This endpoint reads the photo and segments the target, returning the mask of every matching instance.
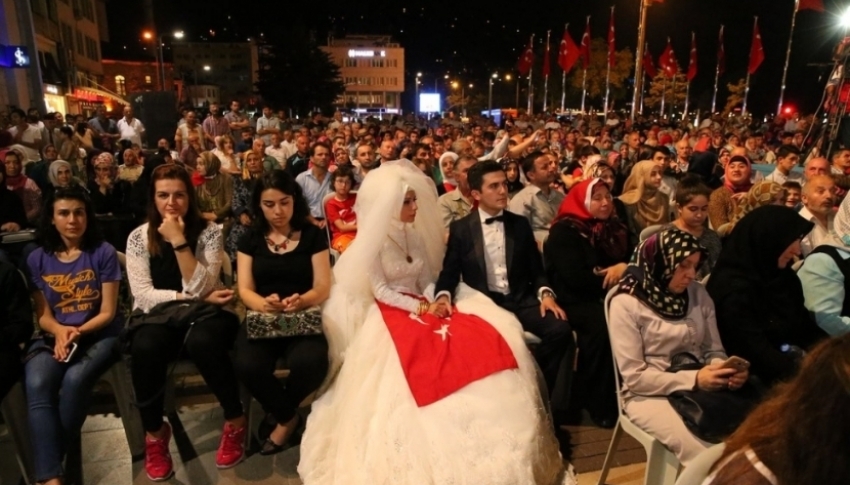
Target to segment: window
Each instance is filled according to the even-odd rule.
[[[150,75],[146,75],[145,78],[145,84],[152,84],[151,76]]]
[[[116,92],[120,95],[126,95],[125,77],[121,75],[116,75],[115,78]]]
[[[61,23],[62,40],[65,45],[65,48],[68,49],[73,50],[74,46],[73,29],[69,25],[65,23]]]
[[[81,8],[83,17],[93,22],[95,21],[93,5],[91,0],[80,0]]]
[[[76,36],[76,49],[78,54],[81,55],[85,55],[85,50],[82,33],[78,31],[75,32]]]

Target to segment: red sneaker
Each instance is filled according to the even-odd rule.
[[[244,458],[244,443],[245,435],[247,430],[245,426],[237,429],[229,423],[225,423],[216,457],[216,464],[217,468],[222,469],[230,468],[235,466]]]
[[[173,465],[171,456],[169,450],[169,445],[172,434],[170,424],[164,423],[165,435],[160,439],[153,439],[147,436],[145,439],[145,468],[148,478],[153,481],[158,482],[168,480],[173,474]]]

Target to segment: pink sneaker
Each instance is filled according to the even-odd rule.
[[[227,469],[235,466],[244,458],[244,442],[246,431],[246,427],[236,429],[230,423],[225,423],[216,457],[216,466],[220,469]]]
[[[160,439],[153,439],[147,436],[145,439],[145,468],[148,478],[153,481],[158,482],[168,480],[173,474],[173,465],[171,456],[169,450],[169,445],[172,434],[170,424],[164,423],[165,431],[165,435]]]

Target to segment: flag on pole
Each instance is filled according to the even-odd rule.
[[[580,53],[582,61],[582,66],[585,70],[589,67],[590,61],[590,45],[591,41],[590,32],[590,16],[587,16],[587,22],[586,29],[583,35],[581,42]]]
[[[611,14],[609,26],[608,37],[608,63],[611,68],[615,67],[616,55],[615,31],[614,14],[614,7],[612,6],[611,10]]]
[[[668,43],[659,60],[659,66],[668,78],[673,78],[678,70],[678,66],[670,38],[668,38]]]
[[[799,11],[806,10],[812,10],[820,12],[824,12],[825,10],[822,0],[799,0]]]
[[[654,64],[652,56],[650,52],[648,43],[646,43],[645,49],[644,53],[643,66],[645,72],[650,78],[654,78],[657,76],[658,72]]]
[[[544,58],[542,72],[543,76],[549,76],[550,72],[550,48],[549,37],[547,33],[547,41]]]
[[[750,54],[750,58],[748,68],[748,74],[754,74],[764,60],[765,56],[761,37],[757,22],[757,19],[754,26],[753,36]]]
[[[519,60],[517,68],[519,73],[524,76],[528,74],[531,69],[534,60],[533,49],[533,45],[531,41],[530,41],[527,48],[524,51]]]
[[[690,82],[696,77],[697,73],[697,49],[695,37],[695,33],[692,32],[692,40],[690,53],[689,64],[687,74],[687,80]]]
[[[580,57],[580,50],[570,35],[566,27],[564,33],[559,50],[558,63],[564,72],[566,73],[570,71]]]
[[[724,36],[724,26],[721,25],[719,34],[718,57],[717,63],[718,67],[718,71],[719,75],[725,74],[725,59]]]

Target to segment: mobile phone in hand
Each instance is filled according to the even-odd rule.
[[[725,361],[721,364],[720,368],[725,369],[734,369],[739,372],[746,371],[750,367],[750,363],[744,359],[737,356],[732,356]]]
[[[66,363],[70,362],[78,348],[78,344],[75,342],[71,344],[71,348],[66,356],[62,361],[62,362]]]

